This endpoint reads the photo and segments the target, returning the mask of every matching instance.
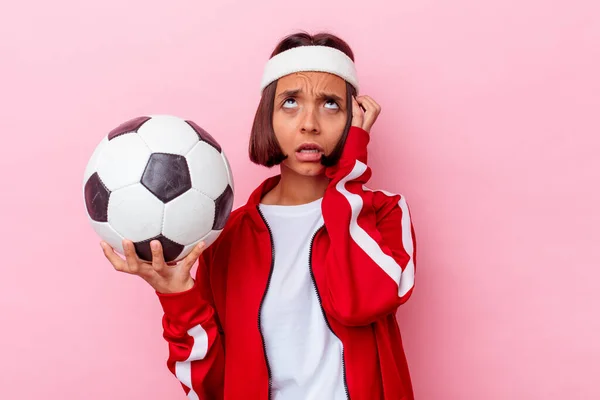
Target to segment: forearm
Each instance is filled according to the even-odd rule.
[[[363,187],[370,177],[370,170],[366,164],[366,147],[368,143],[368,133],[356,129],[349,138],[344,154],[339,164],[328,172],[331,180],[323,201],[323,215],[328,234],[331,242],[326,261],[326,269],[329,291],[324,303],[331,313],[347,325],[366,324],[392,312],[410,296],[414,282],[415,260],[415,245],[414,230],[405,198],[399,195],[375,193]]]

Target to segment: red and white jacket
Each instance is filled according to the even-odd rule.
[[[415,271],[415,235],[408,206],[404,197],[380,191],[372,191],[364,186],[372,174],[366,164],[369,133],[359,128],[351,127],[341,160],[325,172],[331,180],[322,200],[323,227],[314,235],[311,247],[310,268],[327,324],[343,344],[343,361],[346,392],[350,400],[413,400],[414,396],[399,329],[395,315],[397,308],[409,298],[413,290]],[[260,327],[260,310],[269,282],[273,266],[273,250],[270,232],[258,209],[261,197],[277,184],[279,176],[267,179],[251,195],[247,204],[233,211],[222,234],[200,257],[194,287],[186,292],[173,294],[157,294],[164,311],[163,323],[164,337],[169,343],[168,369],[179,379],[189,399],[270,400],[270,371]]]

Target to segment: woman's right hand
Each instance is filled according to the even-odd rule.
[[[114,249],[107,243],[101,240],[101,246],[106,257],[117,271],[123,272],[139,276],[151,285],[158,293],[177,293],[187,291],[193,287],[194,281],[190,273],[191,270],[198,258],[205,249],[205,243],[201,242],[183,259],[175,264],[165,262],[163,255],[161,243],[156,239],[151,242],[152,259],[151,263],[141,260],[136,254],[133,242],[129,240],[122,241],[125,256],[125,260],[114,251]]]
[[[353,97],[352,104],[352,125],[361,128],[370,133],[371,128],[377,119],[381,111],[381,106],[372,99],[371,97],[362,95],[364,96]]]

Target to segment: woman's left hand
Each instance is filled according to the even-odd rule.
[[[360,127],[369,133],[371,128],[377,119],[381,111],[381,106],[368,96],[358,96],[353,98],[352,105],[352,126]]]

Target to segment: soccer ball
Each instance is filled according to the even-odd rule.
[[[137,255],[143,260],[152,261],[150,242],[155,239],[161,242],[165,261],[177,261],[183,258],[202,240],[209,247],[220,234],[231,212],[234,197],[233,179],[228,161],[221,147],[214,138],[194,122],[169,115],[155,115],[135,118],[123,123],[108,133],[93,151],[84,173],[83,195],[89,221],[97,234],[123,255],[122,239],[127,239],[134,242]]]

